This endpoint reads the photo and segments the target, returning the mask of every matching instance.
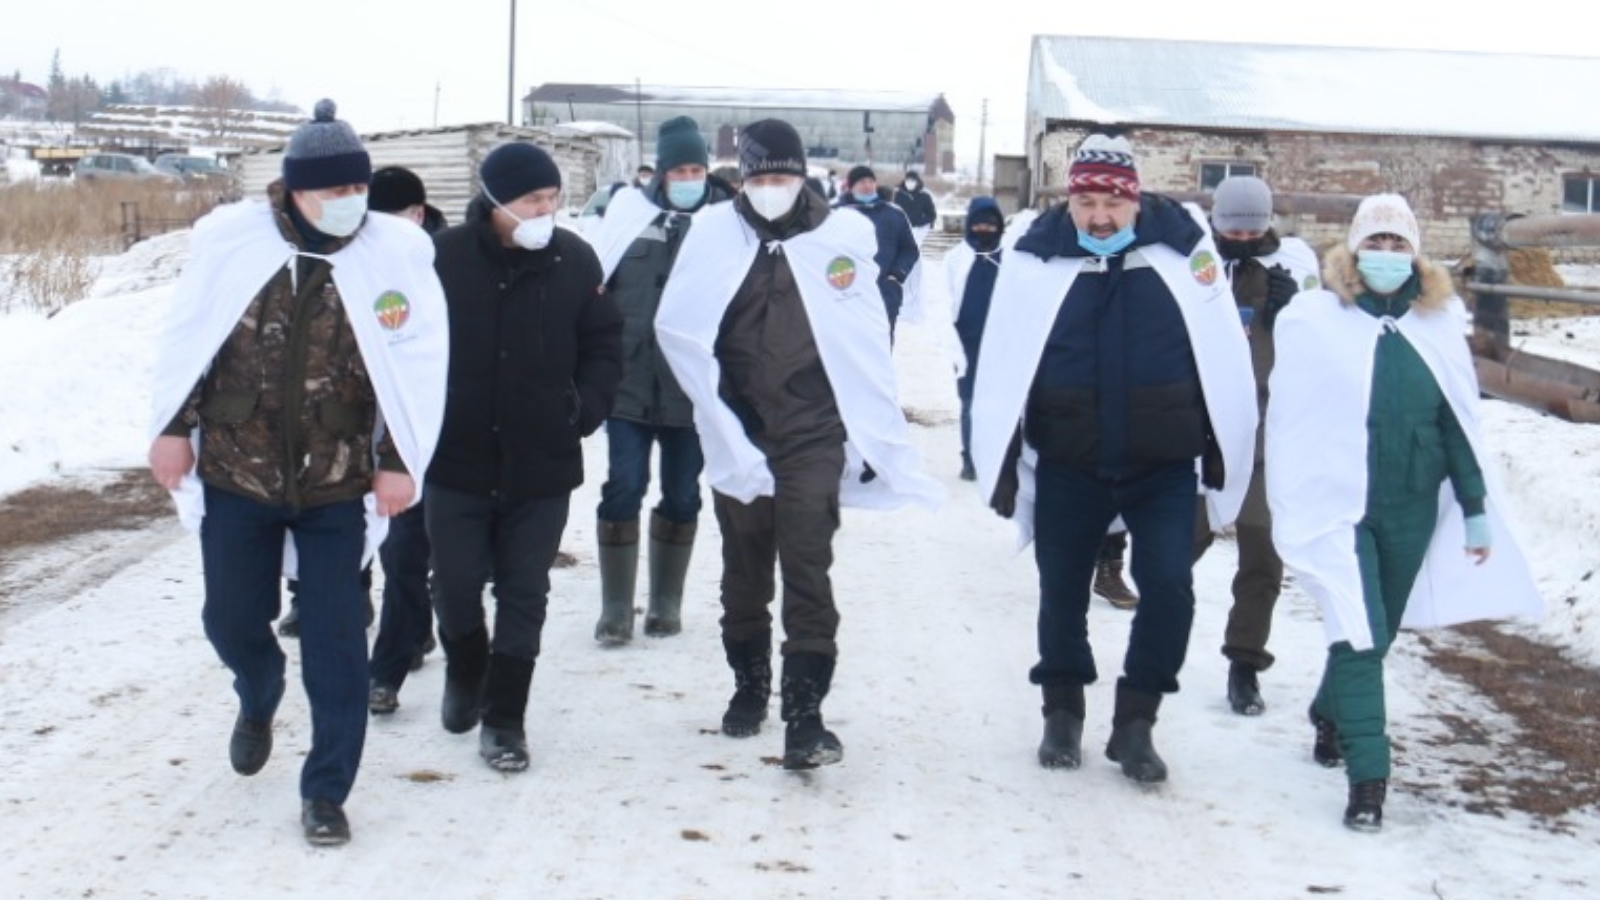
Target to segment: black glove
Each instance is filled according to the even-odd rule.
[[[863,461],[863,470],[859,478],[860,484],[866,484],[870,483],[876,479],[877,474],[870,464]]]
[[[1294,278],[1282,265],[1274,265],[1267,270],[1267,284],[1266,315],[1269,321],[1273,319],[1288,304],[1295,294],[1299,292],[1299,287]]]
[[[1002,517],[1009,519],[1014,515],[1019,485],[1017,466],[1020,458],[1022,441],[1022,430],[1019,426],[1014,434],[1001,465],[994,492],[990,500],[990,507]]]

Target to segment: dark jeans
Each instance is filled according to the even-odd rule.
[[[956,380],[957,393],[960,404],[960,416],[959,420],[962,460],[964,464],[971,462],[971,409],[975,380],[975,358],[969,353],[966,374]]]
[[[302,676],[312,716],[311,746],[301,771],[301,797],[343,803],[352,788],[361,759],[367,723],[367,655],[364,601],[359,577],[366,530],[363,505],[359,499],[302,510],[270,505],[207,486],[201,540],[206,595],[202,617],[206,634],[223,663],[231,670],[244,717],[257,721],[271,720],[284,691],[286,660],[272,627],[281,607],[280,581],[286,533],[293,536],[297,556]]]
[[[1041,589],[1038,634],[1040,660],[1029,675],[1035,684],[1088,684],[1098,679],[1088,635],[1087,616],[1093,572],[1110,524],[1120,513],[1132,538],[1131,572],[1142,592],[1133,619],[1120,685],[1145,693],[1170,693],[1178,691],[1177,675],[1185,659],[1194,610],[1191,563],[1196,478],[1192,462],[1170,463],[1126,482],[1101,481],[1090,472],[1042,458],[1038,467],[1034,542]]]
[[[607,480],[602,487],[597,516],[602,521],[637,522],[650,483],[650,457],[653,444],[660,443],[661,501],[655,510],[672,524],[685,524],[696,521],[702,506],[699,478],[705,464],[697,432],[693,427],[662,427],[613,418],[606,422],[609,464]]]
[[[378,633],[373,646],[369,672],[372,681],[399,690],[405,681],[413,660],[426,641],[432,626],[432,610],[428,582],[431,548],[427,533],[424,500],[391,520],[388,535],[378,551],[385,577]]]
[[[496,605],[491,647],[495,653],[529,660],[537,658],[547,609],[551,570],[568,517],[570,495],[512,501],[460,492],[429,484],[426,507],[427,531],[432,544],[433,600],[442,636],[456,641],[487,625],[482,591],[492,577]]]
[[[722,534],[723,571],[721,597],[724,610],[721,622],[724,639],[738,643],[771,632],[772,618],[769,607],[776,592],[774,564],[781,570],[783,592],[781,612],[785,635],[782,653],[818,653],[835,657],[839,618],[828,574],[833,560],[832,539],[839,526],[839,476],[844,464],[843,444],[826,441],[767,457],[775,482],[775,494],[746,504],[713,491],[713,505]]]

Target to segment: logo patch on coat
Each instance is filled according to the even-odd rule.
[[[1189,267],[1194,278],[1200,285],[1211,286],[1216,282],[1219,272],[1219,267],[1216,257],[1208,250],[1200,250],[1191,256],[1189,260]]]
[[[1304,290],[1312,290],[1317,289],[1320,285],[1319,278],[1315,275],[1308,275],[1305,279],[1302,288]]]
[[[850,287],[854,282],[857,271],[855,263],[850,257],[840,256],[829,262],[826,272],[826,276],[830,285],[841,291]]]
[[[410,316],[410,305],[404,295],[396,291],[386,291],[378,298],[373,307],[377,320],[384,329],[391,331],[397,331],[405,325]]]

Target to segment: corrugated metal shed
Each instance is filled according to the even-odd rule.
[[[1526,141],[1600,142],[1600,117],[1582,114],[1581,98],[1600,95],[1600,58],[1495,54],[1462,52],[1249,44],[1067,36],[1035,36],[1030,64],[1029,126],[1036,134],[1050,120],[1158,125],[1178,127],[1348,133],[1387,133]]]
[[[405,166],[415,172],[425,183],[430,203],[440,209],[453,225],[462,221],[467,205],[478,189],[477,170],[484,156],[498,145],[515,139],[532,142],[550,153],[562,171],[564,195],[569,203],[582,204],[597,187],[603,155],[603,137],[566,128],[514,127],[499,123],[480,124],[366,134],[361,136],[376,169],[389,165]],[[243,154],[239,162],[242,193],[247,197],[261,197],[270,183],[281,176],[283,144]]]

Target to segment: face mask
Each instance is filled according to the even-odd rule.
[[[999,245],[1000,237],[999,232],[990,232],[972,231],[969,236],[969,240],[974,249],[984,253],[992,251]]]
[[[1373,292],[1380,294],[1390,294],[1397,290],[1409,280],[1413,273],[1414,258],[1410,254],[1399,252],[1362,249],[1357,253],[1357,267],[1363,281]]]
[[[352,234],[360,225],[367,211],[367,198],[365,194],[353,194],[345,197],[321,199],[321,217],[311,223],[319,232],[335,237],[346,237]]]
[[[793,208],[802,186],[798,180],[788,184],[757,186],[747,186],[744,191],[754,211],[768,221],[774,221],[784,216]]]
[[[666,187],[668,200],[674,207],[685,210],[695,207],[705,196],[706,183],[703,179],[692,181],[674,181],[668,182]]]
[[[915,192],[920,188],[920,183],[915,179],[909,179],[904,183],[908,191]]]
[[[877,200],[878,196],[876,192],[862,193],[852,192],[852,196],[857,202],[865,205],[869,205]]]
[[[1218,250],[1224,258],[1236,261],[1255,258],[1261,255],[1261,248],[1265,238],[1260,238],[1248,240],[1236,240],[1218,236],[1216,242]]]
[[[1077,238],[1078,245],[1083,249],[1096,256],[1107,256],[1114,255],[1132,244],[1135,238],[1135,231],[1131,223],[1109,237],[1105,238],[1097,238],[1086,232],[1078,229]]]
[[[541,216],[530,219],[522,219],[503,205],[485,189],[484,195],[500,209],[518,223],[512,233],[512,241],[521,248],[531,250],[540,250],[548,245],[553,235],[554,227],[554,215]]]

